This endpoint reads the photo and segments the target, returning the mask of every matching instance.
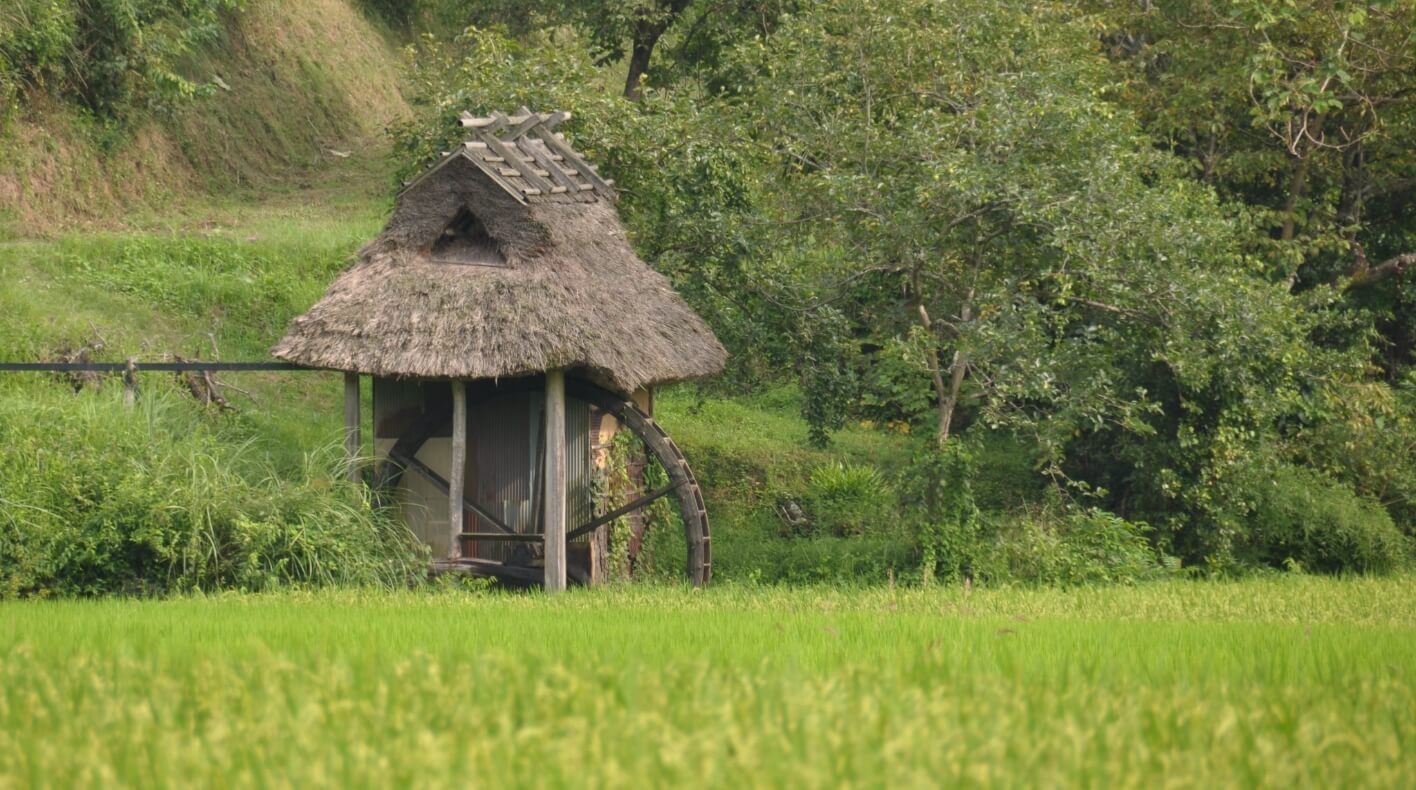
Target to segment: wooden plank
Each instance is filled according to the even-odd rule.
[[[344,375],[344,403],[345,445],[347,464],[347,476],[350,481],[357,482],[360,478],[357,462],[362,450],[360,402],[360,379],[359,374],[347,371]]]
[[[518,542],[539,543],[545,538],[541,533],[512,533],[490,532],[465,532],[459,537],[482,541]]]
[[[503,142],[490,134],[482,131],[479,138],[487,145],[489,150],[502,157],[506,160],[504,164],[509,165],[533,188],[544,191],[549,191],[554,185],[549,181],[535,173],[530,165],[523,161],[521,157]],[[509,176],[511,173],[503,173]]]
[[[542,140],[528,139],[519,146],[520,150],[529,154],[560,186],[560,191],[573,190],[578,192],[579,183],[570,176],[564,169],[551,159],[551,153]]]
[[[465,381],[454,379],[451,383],[453,419],[451,449],[451,464],[449,482],[449,536],[448,559],[458,559],[461,555],[460,537],[465,527],[463,493],[465,478],[467,429],[466,424],[467,410]]]
[[[611,184],[599,176],[592,166],[579,155],[555,133],[546,132],[537,135],[537,139],[542,140],[550,150],[562,156],[566,164],[574,168],[577,172],[604,195],[612,198],[615,194]]]
[[[555,369],[546,373],[546,463],[544,479],[545,490],[544,545],[545,566],[544,583],[546,591],[552,593],[563,591],[567,584],[566,554],[566,485],[567,467],[565,433],[566,394],[564,369]]]

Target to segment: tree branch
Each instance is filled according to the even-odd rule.
[[[1347,286],[1348,289],[1363,286],[1372,285],[1402,274],[1408,269],[1416,266],[1416,252],[1412,252],[1394,256],[1373,267],[1358,264]]]

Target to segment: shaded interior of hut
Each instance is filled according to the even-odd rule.
[[[467,383],[466,455],[463,495],[507,528],[524,535],[540,535],[544,512],[545,414],[544,376]],[[444,475],[452,466],[452,392],[448,381],[410,379],[374,378],[373,385],[374,452],[382,461],[399,451]],[[615,416],[574,397],[567,399],[565,411],[566,469],[566,523],[571,529],[595,517],[595,474],[605,471],[614,437],[622,428]],[[422,474],[403,474],[396,489],[397,504],[409,529],[439,558],[450,555],[449,499],[446,488]],[[498,528],[476,512],[465,510],[459,555],[465,557],[540,568],[540,543],[475,539]],[[567,558],[571,577],[593,583],[606,578],[607,531],[600,530],[572,539]],[[647,414],[652,410],[652,392],[642,388],[631,400]],[[418,436],[416,444],[406,443],[409,436]]]

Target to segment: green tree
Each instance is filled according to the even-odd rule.
[[[786,24],[758,52],[764,75],[754,97],[758,139],[774,148],[782,181],[774,197],[783,244],[822,249],[801,272],[799,310],[827,302],[846,311],[873,356],[891,353],[915,365],[915,386],[929,391],[937,443],[948,444],[967,400],[985,424],[1034,435],[1043,468],[1069,494],[1092,496],[1166,526],[1165,538],[1188,558],[1224,560],[1246,514],[1245,480],[1274,457],[1282,422],[1314,414],[1327,384],[1361,373],[1359,359],[1313,346],[1308,335],[1326,328],[1322,292],[1300,301],[1261,277],[1262,263],[1244,252],[1243,235],[1207,189],[1189,180],[1173,158],[1155,151],[1127,112],[1102,97],[1110,85],[1092,25],[1057,6],[1034,2],[961,2],[946,6],[921,0],[836,0]]]
[[[1110,54],[1121,67],[1121,100],[1138,111],[1147,130],[1193,165],[1195,175],[1248,209],[1257,227],[1256,250],[1269,267],[1269,275],[1295,289],[1335,283],[1350,290],[1350,304],[1378,311],[1378,323],[1390,344],[1382,361],[1394,381],[1416,345],[1411,269],[1416,268],[1416,214],[1409,209],[1416,192],[1416,151],[1409,143],[1416,131],[1416,3],[1409,0],[1320,0],[1301,4],[1246,0],[1158,0],[1141,3],[1100,0],[1090,5],[1100,13]]]
[[[213,90],[213,86],[183,74],[183,58],[199,47],[220,37],[223,14],[238,11],[242,0],[67,0],[60,2],[17,0],[0,9],[0,100],[13,100],[17,84],[28,90],[43,90],[74,102],[102,120],[119,120],[135,107],[170,105]]]

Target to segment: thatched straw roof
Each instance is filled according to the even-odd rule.
[[[723,367],[727,354],[708,327],[672,289],[667,279],[642,262],[630,248],[614,208],[612,187],[554,133],[552,126],[565,116],[523,113],[462,120],[478,137],[449,154],[405,189],[384,232],[360,251],[358,260],[307,313],[295,319],[273,354],[298,364],[384,376],[465,379],[514,377],[561,367],[619,391],[713,374]]]

